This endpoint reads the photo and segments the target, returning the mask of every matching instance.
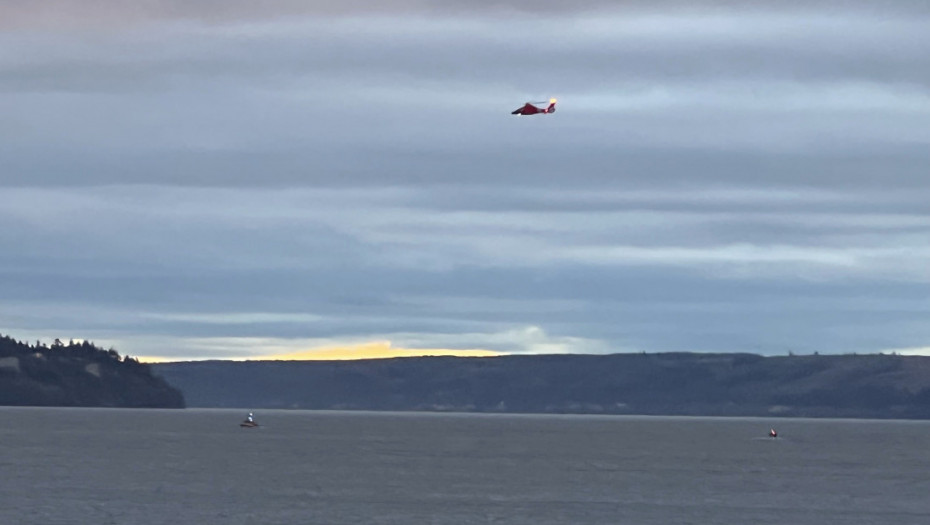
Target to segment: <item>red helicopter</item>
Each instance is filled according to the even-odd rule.
[[[517,109],[512,112],[513,115],[523,115],[546,114],[550,114],[555,112],[556,98],[550,98],[548,107],[539,107],[533,104],[545,104],[545,102],[528,102],[523,106]]]

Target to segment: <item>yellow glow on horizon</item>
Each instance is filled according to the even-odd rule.
[[[171,359],[163,357],[157,356],[142,356],[138,357],[132,356],[133,358],[138,360],[141,363],[153,364],[170,362],[178,360],[176,359]]]
[[[357,345],[315,348],[303,351],[255,357],[251,359],[272,360],[343,360],[376,359],[403,357],[438,356],[479,357],[490,357],[500,355],[499,352],[480,349],[459,350],[455,349],[420,349],[394,348],[389,341],[377,341]]]
[[[161,363],[194,360],[211,359],[237,361],[260,361],[270,360],[285,361],[382,359],[404,357],[441,356],[466,357],[495,357],[503,354],[497,351],[482,349],[426,349],[394,348],[390,341],[374,341],[353,345],[326,346],[291,352],[253,355],[248,357],[223,357],[219,356],[206,358],[169,358],[161,356],[143,356],[136,358],[142,363]]]

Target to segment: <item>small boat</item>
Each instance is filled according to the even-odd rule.
[[[773,428],[771,428],[769,433],[769,437],[773,438],[777,438],[778,436],[778,435],[777,431]]]
[[[257,422],[255,422],[253,418],[253,414],[250,412],[245,420],[240,423],[240,427],[247,428],[254,428],[259,426]]]

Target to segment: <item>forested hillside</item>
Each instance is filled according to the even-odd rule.
[[[150,366],[129,357],[123,357],[114,349],[104,350],[87,341],[63,343],[57,339],[50,345],[40,342],[29,344],[17,341],[7,336],[0,336],[0,405],[27,406],[77,406],[182,408],[185,401],[180,391],[170,386],[162,378],[152,375]]]
[[[158,373],[184,392],[190,406],[276,408],[620,414],[905,418],[930,418],[930,358],[886,355],[822,355],[766,357],[749,354],[674,354],[530,355],[483,358],[430,357],[355,361],[304,362],[186,362],[153,365]]]

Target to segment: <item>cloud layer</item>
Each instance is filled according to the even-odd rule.
[[[923,321],[930,306],[930,186],[925,175],[930,155],[930,11],[924,3],[802,2],[573,3],[339,2],[198,2],[83,3],[80,12],[64,1],[54,10],[19,2],[0,6],[0,243],[0,331],[22,338],[76,337],[115,343],[122,352],[167,357],[237,357],[389,341],[397,348],[483,349],[501,352],[717,351],[788,352],[864,352],[928,346],[930,330]],[[557,95],[560,111],[548,117],[511,117],[508,112],[527,100],[543,100]]]

